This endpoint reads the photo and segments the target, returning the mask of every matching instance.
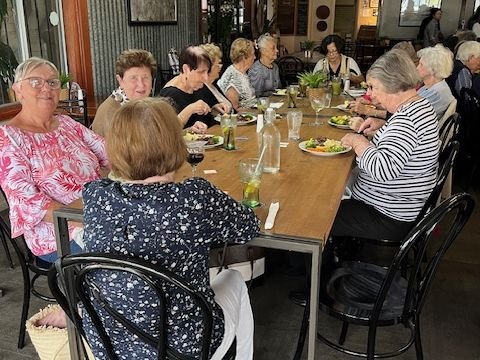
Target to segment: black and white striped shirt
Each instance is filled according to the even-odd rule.
[[[414,221],[432,190],[435,184],[437,173],[439,147],[438,142],[438,123],[432,106],[426,99],[421,98],[399,108],[382,128],[378,130],[373,139],[372,143],[358,160],[359,175],[353,187],[353,198],[363,201],[382,213],[396,220],[409,222]]]

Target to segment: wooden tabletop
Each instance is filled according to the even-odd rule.
[[[284,101],[284,105],[276,112],[284,115],[275,124],[281,133],[281,142],[288,142],[288,146],[281,149],[281,161],[280,172],[276,174],[263,174],[260,189],[260,200],[264,205],[255,211],[261,222],[261,233],[283,237],[322,241],[327,238],[334,220],[354,159],[354,152],[327,157],[316,156],[299,150],[297,141],[288,141],[288,130],[286,116],[288,110],[285,96],[271,97],[271,102]],[[206,179],[238,200],[242,198],[242,185],[239,179],[237,165],[239,160],[258,156],[256,124],[237,127],[237,150],[227,151],[220,147],[206,150],[204,161],[198,165],[197,175]],[[317,127],[307,125],[316,119],[307,99],[297,99],[297,106],[304,114],[300,135],[303,141],[320,135],[339,140],[350,130],[341,130],[326,124],[330,116],[341,114],[339,110],[333,108],[325,109],[320,112],[324,125]],[[280,208],[272,230],[265,230],[263,226],[272,200],[280,201]],[[191,176],[190,164],[186,163],[177,173],[177,181]],[[210,134],[221,135],[220,126],[215,126],[209,129]],[[339,96],[332,99],[332,106],[342,103],[345,99]],[[216,170],[215,174],[205,174],[203,170]]]

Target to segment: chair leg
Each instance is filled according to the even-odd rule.
[[[13,262],[8,246],[5,236],[5,235],[2,231],[0,234],[2,241],[2,242],[10,267],[11,268],[13,269],[14,267]]]
[[[345,341],[346,336],[348,331],[349,323],[345,321],[344,321],[342,325],[341,333],[339,339],[338,343],[341,345],[343,345]]]
[[[300,332],[299,336],[295,353],[293,359],[296,360],[300,359],[301,357],[304,346],[309,325],[309,316],[310,302],[307,294],[307,299],[305,309],[304,307],[304,312],[301,325]]]
[[[420,320],[417,316],[415,322],[415,344],[416,356],[417,360],[423,360],[423,353],[421,340],[420,325]]]
[[[29,309],[30,295],[31,290],[30,287],[30,277],[28,273],[28,269],[26,269],[27,272],[26,277],[24,273],[24,294],[20,326],[18,342],[18,349],[23,349],[25,342],[25,336],[26,328],[25,324],[27,319]]]

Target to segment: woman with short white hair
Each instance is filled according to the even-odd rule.
[[[448,85],[449,85],[453,95],[459,99],[462,88],[472,88],[472,74],[480,69],[480,43],[476,41],[466,41],[458,45],[458,46],[452,74],[447,80]]]
[[[451,51],[439,43],[433,47],[429,47],[422,49],[417,53],[420,60],[417,66],[418,73],[424,85],[418,89],[417,93],[428,100],[433,107],[437,115],[437,119],[441,118],[454,98],[450,89],[445,79],[449,77],[452,72],[453,66],[453,55]]]
[[[258,60],[256,60],[248,72],[251,85],[254,87],[256,96],[270,96],[277,88],[281,87],[281,82],[279,74],[279,69],[275,62],[278,53],[277,46],[277,40],[269,34],[265,34],[260,36],[257,41],[257,45],[260,55]]]

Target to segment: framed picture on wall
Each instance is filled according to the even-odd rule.
[[[423,19],[429,15],[429,11],[431,7],[441,8],[441,0],[401,0],[401,5],[399,19],[399,26],[404,27],[419,27]]]
[[[369,2],[369,6],[372,8],[378,8],[379,4],[379,0],[370,0]]]
[[[173,24],[177,23],[177,0],[127,0],[128,17],[130,25],[163,24]]]

